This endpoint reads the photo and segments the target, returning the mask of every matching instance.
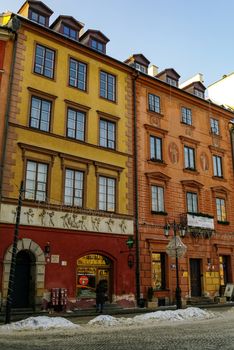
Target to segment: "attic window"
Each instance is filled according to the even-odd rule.
[[[77,40],[77,31],[76,31],[70,27],[66,25],[63,24],[63,34],[66,36],[75,40]]]
[[[30,19],[35,22],[45,26],[46,24],[46,17],[43,15],[42,15],[39,13],[32,10],[30,12]]]
[[[95,49],[96,51],[101,52],[103,53],[104,51],[104,47],[103,43],[95,39],[91,39],[91,48]]]
[[[144,73],[146,73],[146,67],[138,63],[135,63],[135,68],[140,71]]]
[[[194,89],[194,95],[201,98],[204,98],[204,92],[201,91],[197,89]]]
[[[166,77],[166,81],[169,85],[177,87],[178,85],[177,80],[172,78],[168,76]]]

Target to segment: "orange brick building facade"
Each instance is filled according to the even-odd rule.
[[[173,220],[177,225],[177,237],[182,226],[185,230],[185,236],[181,239],[187,247],[187,251],[184,256],[179,259],[179,280],[182,293],[182,301],[188,302],[195,297],[207,297],[212,299],[222,294],[221,286],[234,281],[234,257],[233,253],[234,245],[233,180],[233,163],[229,130],[229,122],[234,117],[232,113],[190,93],[172,86],[161,79],[140,74],[135,80],[136,99],[135,112],[136,123],[138,204],[139,250],[139,268],[140,276],[139,280],[141,297],[147,298],[148,287],[153,287],[154,293],[161,305],[175,301],[176,273],[175,259],[169,257],[166,253],[166,248],[173,235]],[[165,237],[164,230],[167,223],[171,224],[169,236]],[[194,87],[204,88],[201,83],[195,83]]]

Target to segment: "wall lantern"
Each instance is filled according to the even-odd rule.
[[[50,254],[51,247],[50,246],[50,242],[47,242],[44,248],[45,257],[46,255],[48,257]]]
[[[174,230],[178,230],[180,237],[185,237],[186,233],[186,227],[180,224],[173,223],[173,228]],[[169,223],[166,223],[164,227],[164,234],[167,238],[169,235],[169,233],[171,226]]]
[[[128,267],[131,268],[134,266],[134,256],[131,252],[128,256]]]
[[[127,241],[126,242],[127,245],[129,249],[132,249],[134,244],[134,241],[132,237],[130,236],[129,236]]]

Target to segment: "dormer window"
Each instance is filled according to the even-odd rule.
[[[103,53],[104,51],[104,44],[101,42],[97,40],[92,38],[91,41],[91,48],[95,49],[96,51],[101,52]]]
[[[168,76],[166,77],[166,81],[169,85],[177,87],[178,83],[176,82],[178,81]]]
[[[77,31],[68,26],[63,24],[63,34],[66,36],[75,40],[77,39]]]
[[[194,89],[194,95],[200,98],[204,98],[204,92],[201,91],[197,89]]]
[[[46,25],[46,17],[36,12],[31,10],[30,13],[31,11],[30,18],[31,20],[42,25]]]
[[[146,67],[138,63],[135,63],[135,68],[140,71],[144,73],[147,73],[147,71]]]
[[[26,17],[30,20],[34,22],[43,26],[48,27],[49,25],[49,19],[50,17],[53,13],[53,11],[41,1],[33,0],[28,0],[24,2],[24,3],[21,7],[18,12],[21,16]]]

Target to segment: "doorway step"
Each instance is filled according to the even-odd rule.
[[[213,298],[202,296],[204,297],[192,297],[188,298],[187,303],[187,305],[193,305],[191,306],[202,305],[207,305],[216,304],[216,303]]]

